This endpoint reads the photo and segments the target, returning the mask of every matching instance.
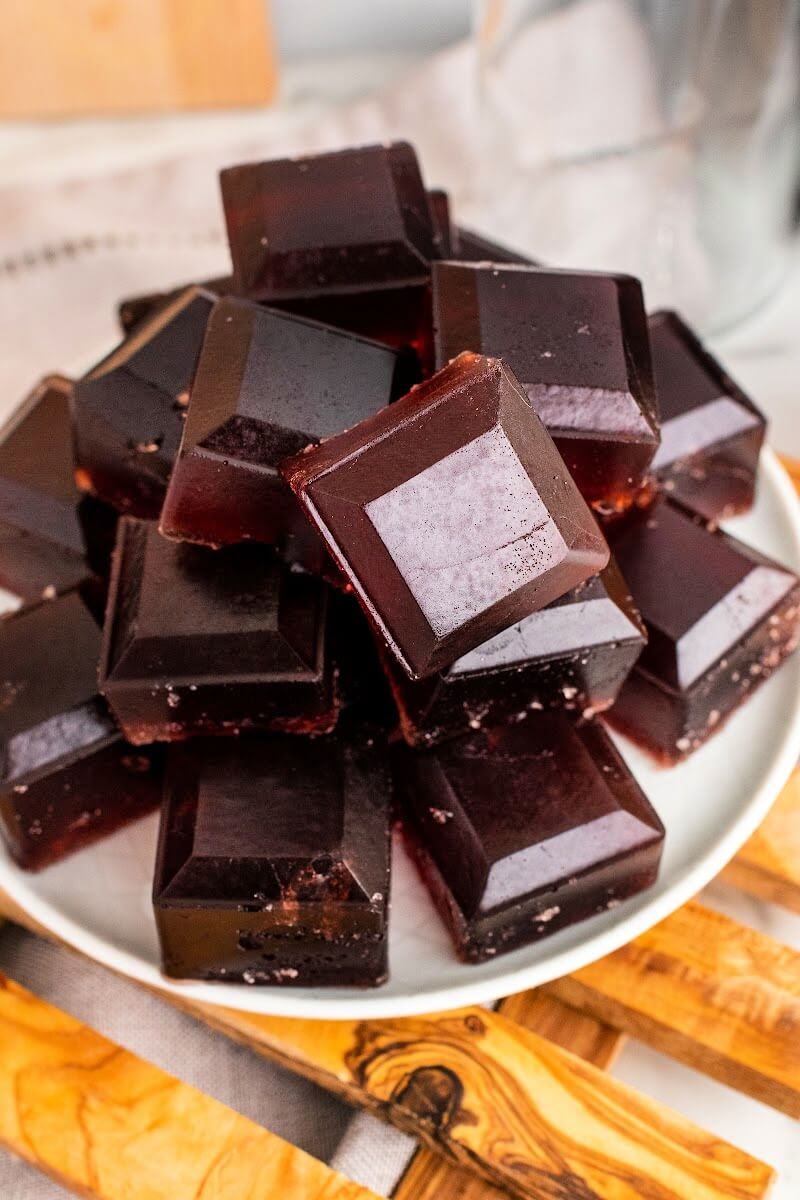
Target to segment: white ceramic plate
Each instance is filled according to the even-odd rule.
[[[572,972],[638,936],[696,894],[725,865],[762,820],[800,755],[800,655],[794,656],[709,743],[678,768],[660,769],[622,738],[617,739],[627,761],[667,825],[667,839],[659,880],[650,890],[615,909],[560,932],[541,942],[476,967],[458,963],[443,927],[401,847],[395,844],[390,943],[391,981],[376,990],[262,988],[243,985],[166,982],[159,972],[157,939],[149,900],[156,835],[155,815],[39,875],[25,875],[4,856],[0,857],[0,887],[38,922],[85,954],[143,983],[195,999],[260,1013],[315,1018],[364,1018],[409,1015],[495,999]],[[791,485],[771,451],[763,454],[758,502],[750,515],[730,522],[728,527],[746,541],[795,568],[800,568],[800,507]]]

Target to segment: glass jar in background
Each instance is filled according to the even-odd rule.
[[[787,261],[800,173],[800,0],[474,0],[485,175],[478,185],[481,224],[539,259],[558,265],[627,271],[643,277],[649,307],[673,306],[708,332],[729,327],[759,306],[776,286]]]

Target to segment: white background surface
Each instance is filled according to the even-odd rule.
[[[38,125],[31,123],[0,127],[0,178],[4,183],[102,173],[126,163],[145,163],[168,154],[253,133],[268,122],[263,113],[232,113],[148,120],[67,122]],[[614,1073],[774,1165],[781,1173],[774,1200],[796,1200],[800,1194],[800,1140],[795,1122],[630,1042]],[[760,314],[722,342],[727,363],[770,415],[776,448],[800,456],[800,424],[797,399],[800,371],[800,254],[796,254],[784,288]],[[391,56],[342,68],[295,68],[286,79],[285,93],[296,101],[318,93],[323,76],[337,95],[387,77],[389,70],[399,71],[407,61],[393,43]],[[716,885],[705,899],[765,932],[800,949],[800,919]],[[398,5],[392,0],[360,0],[361,15],[381,12],[381,23],[401,11],[401,21],[413,7],[436,17],[437,24],[457,23],[460,4],[433,0],[426,4]],[[312,0],[279,0],[279,37],[293,51],[301,45]],[[314,0],[313,7],[326,10],[332,27],[337,26],[343,5]],[[14,329],[15,314],[11,308],[0,311],[4,339]],[[42,368],[56,365],[31,360],[30,377],[32,381]]]

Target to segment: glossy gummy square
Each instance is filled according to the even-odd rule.
[[[53,600],[42,601],[0,621],[0,829],[16,862],[28,869],[38,869],[60,859],[157,806],[161,792],[160,752],[150,747],[135,749],[126,743],[97,688],[97,668],[101,636],[98,625],[77,590]]]
[[[608,548],[550,438],[508,369],[499,361],[465,353],[399,401],[345,433],[286,461],[283,471],[386,644],[411,678],[434,674],[508,626],[549,603],[607,565]]]
[[[576,723],[562,712],[533,713],[520,723],[483,730],[426,751],[398,750],[395,766],[395,783],[404,834],[413,858],[451,935],[459,957],[468,962],[480,962],[535,941],[577,921],[613,907],[656,881],[664,837],[664,827],[603,729],[596,722]]]
[[[235,739],[203,739],[171,748],[154,885],[154,902],[165,972],[170,976],[289,986],[375,986],[386,979],[389,888],[390,776],[381,750],[363,738],[357,743],[336,737],[308,739],[265,735]]]
[[[641,486],[659,442],[659,423],[641,284],[631,277],[588,272],[558,271],[510,264],[448,263],[433,265],[433,316],[437,366],[441,367],[461,351],[472,350],[503,359],[518,379],[535,411],[548,429],[585,498],[601,510],[625,509]]]
[[[329,729],[335,724],[336,712],[326,630],[327,585],[310,575],[289,570],[268,548],[252,545],[215,551],[170,541],[160,536],[154,524],[126,517],[121,521],[111,584],[100,665],[100,687],[131,743],[180,740],[201,734],[230,735],[244,730],[264,728],[303,732]]]
[[[172,467],[179,446],[190,387],[208,317],[216,296],[199,288],[190,288],[145,320],[106,358],[75,384],[71,402],[78,484],[122,512],[145,518],[158,518]]]
[[[623,529],[613,539],[614,551],[648,631],[648,643],[607,716],[611,723],[664,761],[676,762],[700,747],[796,647],[800,622],[800,582],[793,572],[721,531],[711,531],[662,498]]]
[[[767,423],[760,411],[676,313],[665,311],[652,315],[649,322],[655,379],[662,419],[662,441],[650,468],[668,495],[711,523],[748,510],[753,504],[759,458]]]
[[[611,706],[646,642],[646,632],[614,560],[600,573],[455,661],[450,667],[427,679],[412,681],[386,660],[404,737],[411,745],[431,745],[478,728],[521,719],[526,712],[558,707],[588,719]]]
[[[182,441],[165,500],[160,527],[166,536],[217,546],[251,540],[287,547],[286,543],[310,542],[306,554],[313,564],[322,550],[278,468],[281,460],[311,443],[341,432],[390,402],[397,388],[398,354],[389,348],[336,329],[237,299],[225,298],[212,308],[191,391]]]

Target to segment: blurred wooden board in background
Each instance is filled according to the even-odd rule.
[[[274,98],[277,76],[275,53],[265,0],[2,0],[0,7],[0,118],[14,118],[261,105]]]

